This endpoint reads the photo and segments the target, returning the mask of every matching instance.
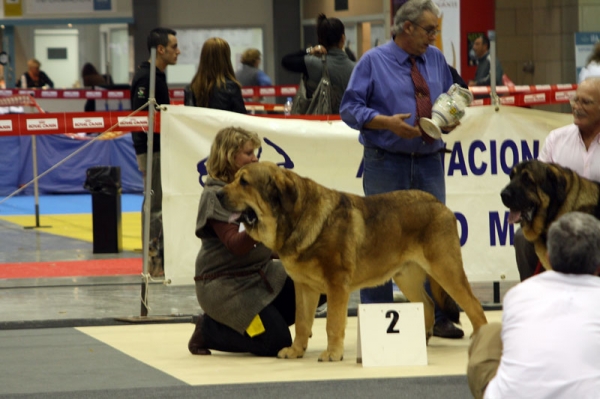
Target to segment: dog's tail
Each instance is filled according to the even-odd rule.
[[[438,305],[449,320],[460,325],[459,316],[460,309],[458,305],[440,285],[430,276],[428,276],[434,301]]]

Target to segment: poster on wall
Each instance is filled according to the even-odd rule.
[[[589,57],[593,51],[594,46],[596,42],[600,41],[600,32],[576,32],[575,35],[575,50],[576,72],[576,80],[579,84],[579,76],[582,69],[587,65]]]
[[[441,11],[441,15],[438,19],[438,29],[441,33],[437,35],[434,45],[442,51],[448,64],[454,67],[460,74],[460,56],[461,52],[460,45],[460,0],[455,0],[451,1],[445,0],[433,0]],[[391,11],[392,27],[395,14],[398,10],[407,0],[391,0]]]

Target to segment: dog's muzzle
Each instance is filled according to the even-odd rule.
[[[501,198],[503,203],[510,211],[508,220],[509,224],[513,224],[521,222],[523,220],[530,222],[532,221],[535,207],[531,206],[528,206],[524,209],[519,210],[520,207],[518,203],[518,199],[514,197],[513,190],[508,186],[502,190],[501,194]]]
[[[254,210],[250,207],[241,212],[236,212],[230,215],[229,219],[229,223],[238,222],[242,222],[248,226],[252,226],[258,222],[258,218]]]

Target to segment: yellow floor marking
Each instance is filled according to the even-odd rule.
[[[93,242],[92,218],[92,214],[60,214],[58,215],[44,215],[40,216],[40,226],[52,226],[38,231],[90,242]],[[123,251],[132,251],[136,250],[141,251],[142,246],[141,241],[141,212],[122,212],[121,217]],[[22,226],[35,226],[35,216],[31,215],[16,215],[14,216],[2,216],[0,219],[12,223]]]

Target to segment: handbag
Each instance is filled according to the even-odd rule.
[[[305,82],[304,76],[302,76],[297,93],[293,100],[292,109],[291,113],[298,115],[325,115],[332,114],[332,98],[331,100],[332,90],[331,83],[328,70],[326,64],[326,55],[321,56],[322,62],[322,76],[317,87],[313,93],[312,98],[307,98]]]

